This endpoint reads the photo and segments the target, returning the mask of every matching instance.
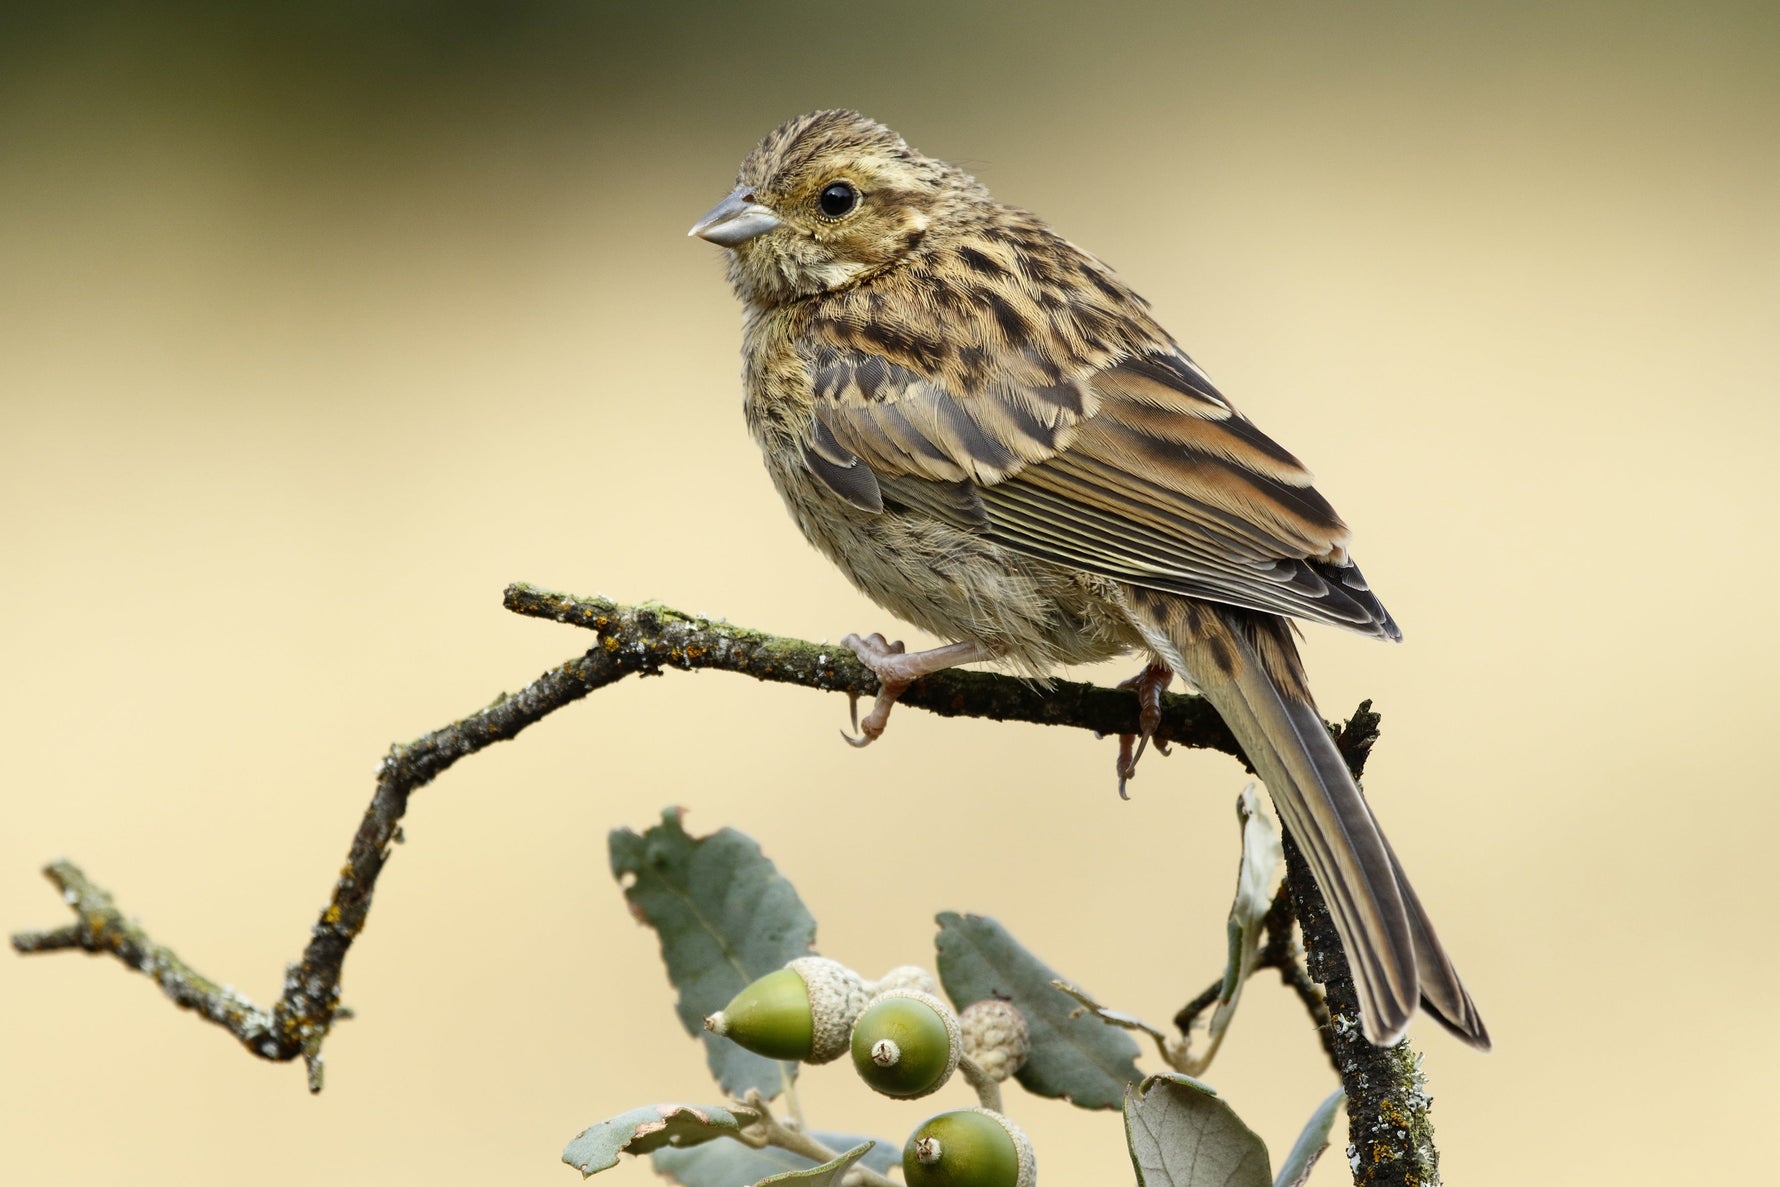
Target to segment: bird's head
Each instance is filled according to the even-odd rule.
[[[976,186],[967,176],[910,148],[897,133],[853,111],[828,109],[791,119],[768,135],[743,162],[733,191],[691,229],[690,234],[730,249],[729,276],[740,297],[757,304],[773,306],[852,285],[898,264],[917,249],[944,205]]]

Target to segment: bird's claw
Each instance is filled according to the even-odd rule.
[[[995,653],[977,642],[960,642],[912,654],[908,653],[903,642],[886,640],[882,634],[874,633],[863,638],[854,634],[846,635],[841,642],[877,677],[879,688],[873,708],[861,723],[857,716],[857,694],[852,697],[852,714],[857,736],[848,736],[848,742],[858,748],[868,745],[884,733],[891,710],[900,696],[920,679],[958,664],[993,658]]]
[[[894,698],[879,697],[872,710],[861,723],[857,714],[857,695],[853,695],[850,713],[855,734],[843,730],[840,735],[854,748],[861,749],[875,742],[883,733]]]
[[[1116,766],[1118,795],[1121,800],[1129,800],[1127,785],[1128,781],[1135,776],[1137,759],[1141,754],[1141,750],[1134,753],[1132,747],[1134,735],[1122,734],[1120,738],[1120,751]]]
[[[1140,707],[1139,734],[1121,734],[1119,753],[1116,766],[1120,799],[1129,799],[1125,785],[1135,776],[1137,764],[1161,723],[1161,696],[1173,679],[1173,671],[1164,665],[1150,664],[1134,677],[1120,683],[1117,688],[1134,690],[1138,695]],[[1170,753],[1168,743],[1155,738],[1156,749],[1165,756]]]
[[[1128,781],[1135,776],[1137,764],[1149,740],[1149,736],[1145,735],[1140,738],[1136,735],[1122,733],[1119,737],[1120,748],[1116,766],[1118,778],[1118,792],[1121,800],[1128,800],[1129,796],[1126,787]]]
[[[872,710],[861,723],[857,710],[860,695],[855,692],[849,694],[852,734],[842,731],[843,738],[856,749],[867,747],[883,734],[891,708],[912,681],[898,678],[894,671],[893,658],[906,655],[906,646],[901,640],[889,641],[879,632],[862,637],[856,634],[847,634],[841,644],[852,650],[858,659],[875,673],[880,683],[880,689]]]
[[[883,731],[883,724],[881,720],[874,730],[872,723],[874,718],[880,717],[876,704],[872,713],[867,715],[865,727],[861,726],[857,709],[860,697],[857,692],[849,692],[849,709],[852,734],[845,730],[840,731],[843,738],[848,744],[856,749],[861,749],[876,741]],[[887,711],[883,716],[887,718]]]

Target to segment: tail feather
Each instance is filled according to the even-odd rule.
[[[1463,1040],[1487,1050],[1490,1041],[1477,1013],[1310,698],[1286,620],[1170,598],[1165,608],[1149,598],[1139,599],[1146,635],[1177,671],[1216,707],[1265,783],[1282,820],[1297,841],[1327,901],[1358,992],[1364,1032],[1375,1045],[1398,1042],[1419,1003]]]
[[[1456,1036],[1474,1047],[1487,1051],[1492,1045],[1487,1029],[1474,1003],[1441,945],[1424,908],[1404,872],[1387,838],[1385,844],[1408,914],[1415,947],[1422,1008]]]

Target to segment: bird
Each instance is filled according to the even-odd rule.
[[[1479,1050],[1491,1046],[1484,1023],[1315,707],[1294,638],[1295,618],[1395,641],[1402,634],[1349,555],[1349,531],[1300,462],[1237,410],[1113,270],[1026,210],[1000,203],[969,172],[913,150],[897,132],[851,109],[798,115],[767,134],[742,162],[732,189],[688,234],[725,249],[727,277],[743,308],[743,410],[773,483],[805,537],[880,607],[950,643],[915,653],[875,632],[843,641],[879,678],[880,690],[855,744],[880,737],[897,697],[917,678],[955,665],[985,661],[1039,679],[1063,665],[1139,655],[1143,742],[1157,726],[1160,693],[1176,676],[1210,702],[1231,729],[1324,892],[1358,992],[1363,1035],[1378,1047],[1400,1042],[1418,1008]],[[1136,764],[1126,739],[1121,781]]]

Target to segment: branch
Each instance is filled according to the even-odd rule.
[[[623,606],[605,598],[560,594],[517,583],[506,590],[505,606],[516,613],[595,630],[603,651],[628,668],[652,676],[667,668],[724,670],[749,675],[757,679],[869,698],[878,693],[878,678],[845,648],[767,634],[654,604]],[[896,702],[947,717],[968,717],[1074,727],[1105,735],[1139,732],[1137,698],[1133,692],[1068,681],[1041,683],[998,674],[951,669],[917,680]],[[1198,696],[1164,694],[1162,723],[1154,735],[1157,741],[1218,750],[1240,758],[1240,749],[1217,713]]]
[[[1265,937],[1250,973],[1251,977],[1266,969],[1276,970],[1283,984],[1292,990],[1308,1013],[1333,1067],[1339,1072],[1339,1057],[1332,1039],[1329,1010],[1322,991],[1310,977],[1302,961],[1303,954],[1294,939],[1295,911],[1289,882],[1283,879],[1262,921]],[[1177,1012],[1172,1021],[1185,1040],[1203,1014],[1220,1002],[1224,979],[1219,978]]]
[[[744,1129],[741,1141],[755,1148],[770,1146],[781,1148],[821,1165],[834,1161],[842,1152],[834,1150],[796,1125],[780,1121],[772,1112],[770,1104],[757,1089],[749,1089],[739,1104],[756,1115],[756,1121]],[[845,1181],[863,1187],[899,1187],[899,1183],[863,1164],[857,1164],[848,1171]]]
[[[1307,1011],[1332,1064],[1339,1070],[1339,1057],[1333,1042],[1329,1008],[1323,993],[1311,978],[1303,962],[1303,953],[1293,935],[1297,919],[1289,881],[1283,881],[1263,921],[1266,938],[1257,961],[1257,968],[1277,969],[1283,984],[1292,990]],[[1342,976],[1349,975],[1343,962]]]
[[[264,1055],[268,1044],[274,1045],[274,1017],[225,985],[218,985],[195,971],[169,949],[152,940],[135,921],[123,917],[109,893],[91,883],[75,864],[64,860],[51,863],[43,871],[78,918],[76,923],[56,929],[15,935],[11,943],[21,953],[78,949],[93,953],[111,953],[126,965],[152,978],[178,1007],[197,1011],[205,1019],[225,1028],[251,1050]]]
[[[575,597],[516,583],[504,592],[508,610],[593,630],[597,646],[545,673],[519,692],[389,752],[378,769],[373,797],[353,838],[345,866],[299,960],[287,969],[283,994],[269,1012],[199,973],[129,919],[74,864],[61,860],[44,869],[76,916],[75,924],[12,936],[12,945],[20,954],[78,949],[107,954],[154,979],[175,1003],[228,1030],[253,1054],[272,1061],[305,1060],[311,1092],[323,1084],[322,1045],[335,1021],[348,1016],[339,999],[345,956],[367,920],[373,893],[412,794],[466,756],[516,735],[551,713],[631,674],[658,675],[667,668],[728,670],[762,680],[868,697],[877,693],[877,678],[845,649],[755,631],[653,604],[626,606],[601,597]],[[1436,1184],[1439,1176],[1417,1055],[1406,1042],[1390,1049],[1373,1048],[1360,1033],[1356,995],[1320,893],[1291,838],[1286,833],[1287,887],[1304,936],[1309,973],[1324,984],[1333,1023],[1319,1026],[1348,1096],[1357,1185]],[[951,670],[916,681],[898,703],[940,714],[1073,727],[1103,735],[1138,732],[1138,697],[1132,692],[1072,682],[1038,683],[997,674]],[[1216,712],[1197,697],[1166,694],[1157,740],[1243,756]],[[1336,739],[1357,780],[1377,733],[1377,718],[1365,701]]]
[[[345,865],[298,961],[287,968],[282,995],[269,1011],[195,970],[119,910],[111,896],[69,861],[57,861],[44,869],[76,916],[75,924],[13,935],[12,946],[23,954],[77,949],[108,954],[153,979],[176,1004],[227,1030],[255,1055],[273,1061],[305,1060],[311,1092],[323,1086],[322,1045],[335,1021],[347,1015],[339,999],[343,962],[367,919],[376,886],[412,795],[461,759],[515,735],[558,709],[631,674],[658,675],[667,668],[724,670],[770,681],[867,697],[877,693],[877,678],[847,650],[741,628],[657,605],[625,606],[604,598],[573,597],[518,584],[504,593],[508,610],[588,628],[598,634],[598,645],[544,673],[523,690],[404,745],[393,746],[378,768],[374,793],[352,841]],[[949,671],[917,681],[899,703],[941,714],[1069,726],[1105,734],[1138,732],[1138,704],[1133,693],[1063,681],[1044,689],[1035,683],[997,674]],[[1215,713],[1195,697],[1167,695],[1158,739],[1239,754],[1234,740]]]
[[[1348,1099],[1350,1161],[1356,1187],[1438,1187],[1440,1178],[1430,1116],[1431,1098],[1425,1091],[1419,1055],[1406,1040],[1386,1049],[1373,1046],[1362,1034],[1358,1000],[1341,946],[1321,893],[1290,833],[1283,834],[1288,887],[1304,939],[1308,973],[1324,985],[1330,1020],[1322,1031]],[[1337,733],[1335,741],[1357,783],[1378,734],[1378,716],[1367,701]]]

